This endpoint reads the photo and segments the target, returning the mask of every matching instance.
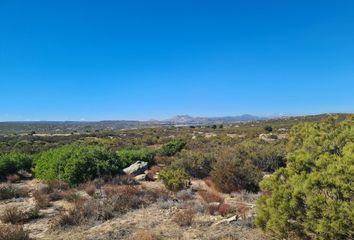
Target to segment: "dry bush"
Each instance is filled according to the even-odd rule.
[[[224,197],[219,193],[215,191],[201,190],[197,192],[198,193],[206,203],[216,202],[223,203],[224,201]]]
[[[28,197],[29,190],[26,188],[18,188],[10,184],[3,184],[5,185],[0,185],[0,200],[5,200],[14,198],[27,197]]]
[[[86,193],[90,196],[93,196],[96,192],[97,189],[95,184],[91,183],[90,183],[86,185],[84,189]]]
[[[37,207],[34,207],[30,209],[26,212],[26,221],[29,221],[40,218],[40,211],[39,207],[35,206]]]
[[[72,203],[77,201],[82,198],[75,190],[69,190],[65,192],[64,192],[61,194],[64,200],[65,199],[67,201]]]
[[[77,225],[80,223],[80,219],[76,218],[77,216],[76,214],[72,214],[72,212],[68,212],[68,213],[63,212],[59,214],[59,215],[56,219],[54,225],[56,227],[65,227]]]
[[[178,192],[177,191],[176,198],[179,200],[186,201],[188,200],[192,200],[193,199],[193,195],[191,191],[186,190],[182,190]]]
[[[152,234],[149,231],[145,230],[139,230],[135,233],[134,238],[136,240],[152,240],[154,239]]]
[[[62,192],[60,192],[60,191],[56,189],[54,190],[50,193],[48,195],[49,200],[52,201],[57,201],[62,199],[63,197]]]
[[[115,185],[109,184],[104,187],[103,190],[106,196],[109,198],[116,195],[124,195],[131,196],[137,194],[139,190],[138,187],[129,185]]]
[[[40,209],[44,209],[49,207],[50,205],[50,201],[48,195],[42,193],[41,191],[37,190],[32,193],[32,195],[34,198],[36,202],[36,204]]]
[[[10,175],[6,177],[7,181],[10,183],[14,183],[19,182],[20,178],[20,176],[16,174],[12,175]]]
[[[209,214],[211,215],[215,215],[217,214],[219,210],[220,204],[208,204],[207,206]]]
[[[225,217],[230,213],[231,209],[230,205],[223,203],[224,204],[220,204],[219,207],[218,211],[221,216]]]
[[[159,164],[167,166],[172,165],[170,164],[176,160],[176,157],[159,156],[158,156],[155,156],[155,161],[158,165]]]
[[[151,168],[148,172],[147,177],[147,179],[151,181],[155,180],[154,178],[157,173],[161,171],[161,167],[156,165],[152,167]]]
[[[0,240],[30,240],[29,234],[28,231],[26,231],[24,230],[22,225],[6,225],[2,224],[1,226],[0,224]]]
[[[206,178],[205,180],[204,178],[204,183],[210,188],[214,188],[215,186],[211,179],[210,178]]]
[[[56,190],[55,189],[63,191],[66,191],[70,189],[70,186],[65,182],[57,180],[53,180],[48,183],[48,185],[51,190],[52,191]]]
[[[193,210],[189,208],[187,209],[182,210],[175,214],[173,221],[178,224],[178,225],[182,227],[191,226],[195,214]]]
[[[16,224],[23,223],[25,219],[25,213],[17,208],[18,207],[7,207],[0,216],[0,221],[1,219],[2,223],[8,224],[6,223]]]
[[[129,175],[120,175],[113,178],[107,180],[106,182],[113,185],[139,185],[139,182],[134,179],[135,178]]]
[[[250,207],[243,203],[241,203],[237,205],[237,212],[244,221],[247,217],[247,213],[249,212],[250,208]]]

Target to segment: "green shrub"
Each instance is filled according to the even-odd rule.
[[[29,155],[13,152],[14,153],[10,153],[0,154],[0,178],[5,180],[6,176],[11,175],[16,173],[20,170],[30,171],[32,166],[32,162],[33,160],[31,156]]]
[[[172,163],[171,167],[174,168],[179,168],[183,169],[191,176],[197,178],[204,178],[208,176],[211,170],[211,166],[213,161],[213,157],[209,155],[205,154],[201,152],[197,152],[187,151],[183,150],[179,156],[179,158],[173,162]]]
[[[216,186],[220,191],[227,192],[238,191],[243,189],[248,191],[255,192],[259,191],[259,183],[262,177],[261,171],[255,166],[254,166],[250,160],[243,160],[238,156],[237,152],[232,151],[228,152],[226,151],[222,157],[216,161],[213,165],[213,169],[211,173],[211,177]]]
[[[251,141],[245,141],[240,147],[244,160],[248,159],[252,161],[253,164],[262,170],[269,172],[273,172],[279,168],[285,166],[286,162],[286,151],[284,142],[275,143],[271,143]]]
[[[141,161],[148,162],[150,166],[154,164],[155,152],[155,151],[150,149],[144,148],[140,148],[142,149],[124,149],[117,152],[118,155],[123,168],[127,167],[137,161]]]
[[[182,150],[186,144],[186,143],[180,140],[173,140],[169,142],[168,143],[163,145],[159,151],[159,155],[162,156],[174,156],[174,155]]]
[[[189,186],[190,182],[190,180],[188,174],[182,169],[165,169],[161,171],[160,170],[159,177],[163,182],[167,189],[171,190],[172,191],[178,191],[185,188]]]
[[[121,165],[116,155],[110,151],[102,147],[89,145],[71,144],[72,145],[67,145],[54,149],[49,150],[41,154],[36,161],[35,174],[37,178],[47,181],[60,180],[72,185],[76,185],[82,183],[100,176],[116,174],[121,169]]]
[[[288,148],[289,150],[287,167],[277,170],[272,176],[265,179],[261,184],[262,190],[270,193],[263,196],[257,203],[257,215],[256,222],[258,226],[273,233],[278,238],[287,239],[291,238],[310,239],[354,239],[354,201],[354,178],[354,118],[352,117],[346,121],[339,123],[332,117],[321,123],[312,124],[308,123],[295,126],[292,130],[289,140]]]

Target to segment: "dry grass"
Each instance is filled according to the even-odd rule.
[[[45,209],[49,207],[50,205],[50,200],[48,196],[49,195],[47,195],[42,192],[38,190],[32,193],[32,195],[36,202],[36,205],[41,209]]]
[[[215,215],[217,214],[219,210],[220,204],[217,205],[213,204],[208,204],[208,205],[207,207],[210,215]]]
[[[191,226],[193,219],[195,215],[194,211],[190,208],[182,210],[175,214],[173,221],[178,224],[178,225],[182,227]]]
[[[18,188],[10,184],[3,184],[5,185],[0,185],[0,200],[5,200],[14,198],[27,197],[28,197],[29,190],[25,188]]]
[[[75,202],[76,202],[82,198],[76,191],[72,189],[73,190],[70,190],[66,191],[61,193],[63,194],[61,194],[63,198],[64,199],[68,202],[74,203]]]
[[[223,203],[224,201],[224,200],[223,196],[219,193],[215,191],[201,190],[197,192],[198,193],[206,203],[210,203],[214,202]]]
[[[243,220],[247,219],[247,213],[249,212],[250,208],[250,207],[243,203],[241,203],[237,205],[237,212]]]
[[[117,195],[124,195],[131,196],[137,194],[139,191],[138,187],[129,185],[115,185],[109,184],[104,187],[103,190],[106,196],[110,198],[111,197]]]
[[[193,195],[190,191],[186,190],[182,190],[178,192],[177,192],[176,197],[179,201],[180,200],[184,201],[191,200],[193,199]]]
[[[135,233],[134,238],[136,240],[153,240],[154,238],[153,236],[149,231],[145,230],[139,230]]]
[[[7,223],[16,224],[23,223],[25,219],[25,213],[17,208],[18,207],[7,207],[0,216],[0,219],[2,223],[7,224]]]
[[[24,230],[22,225],[6,225],[2,224],[4,225],[0,225],[0,240],[30,240],[29,234],[28,232]]]
[[[109,179],[108,179],[105,181],[109,184],[118,185],[139,185],[139,184],[132,176],[128,175],[124,175],[120,176],[117,176],[113,178]]]
[[[84,189],[86,193],[90,196],[94,196],[94,193],[95,195],[97,189],[95,184],[94,183],[90,183],[86,185]]]

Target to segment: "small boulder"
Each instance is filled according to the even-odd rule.
[[[124,173],[128,175],[131,175],[136,176],[144,173],[148,168],[148,163],[143,161],[138,161],[128,167],[124,169],[123,170]]]
[[[146,180],[146,176],[148,175],[145,174],[141,174],[136,176],[133,178],[137,181],[145,181]]]

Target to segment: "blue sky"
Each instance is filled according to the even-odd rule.
[[[328,112],[354,112],[354,1],[262,0],[233,1],[183,0],[140,1],[136,0],[116,1],[67,0],[55,1],[32,1],[0,0],[0,121],[17,120],[84,120],[121,119],[163,119],[178,114],[189,114],[195,116],[213,116],[236,115],[247,113],[265,116],[280,114],[306,114]]]

